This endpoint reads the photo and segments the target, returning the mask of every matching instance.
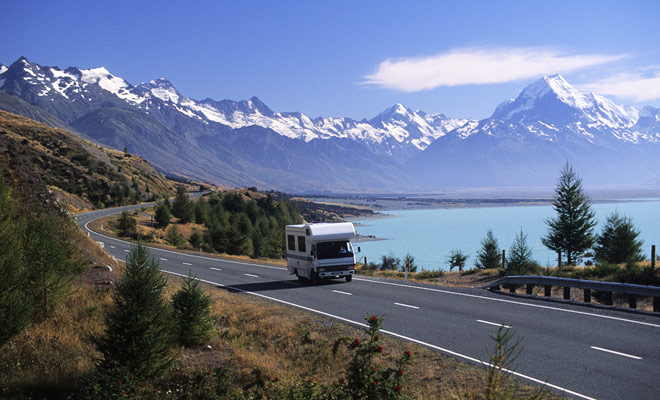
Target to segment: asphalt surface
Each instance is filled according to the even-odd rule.
[[[660,316],[614,309],[498,294],[479,289],[441,287],[355,276],[350,284],[340,280],[324,282],[318,285],[300,282],[283,267],[223,260],[202,255],[192,255],[152,248],[152,254],[159,260],[162,271],[186,276],[190,271],[200,279],[224,289],[243,292],[357,325],[364,325],[364,316],[375,314],[384,317],[383,332],[472,363],[486,362],[494,343],[490,336],[495,334],[500,324],[514,330],[522,350],[512,369],[522,381],[546,386],[549,390],[562,393],[570,397],[588,399],[660,399]],[[131,248],[129,243],[89,231],[92,238],[103,243],[108,253],[123,261]],[[88,213],[77,216],[80,224],[88,232],[86,224],[92,220],[128,209],[145,208],[145,204]]]

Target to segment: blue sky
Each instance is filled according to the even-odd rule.
[[[88,68],[102,66],[133,84],[165,76],[182,94],[199,100],[204,98],[241,100],[256,96],[276,111],[300,111],[311,117],[324,116],[371,118],[397,101],[411,108],[455,117],[486,118],[500,102],[516,96],[526,85],[544,75],[558,72],[578,88],[602,94],[621,104],[660,106],[660,2],[656,1],[525,1],[174,1],[26,1],[4,2],[0,16],[2,31],[0,63],[7,65],[22,55],[42,65]]]

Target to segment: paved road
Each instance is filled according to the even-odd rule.
[[[161,269],[169,273],[184,275],[191,271],[201,279],[227,289],[244,292],[354,324],[363,325],[365,315],[379,314],[385,317],[383,332],[471,362],[489,359],[486,350],[492,349],[493,342],[490,337],[501,323],[515,330],[515,337],[522,340],[522,352],[516,362],[514,373],[524,380],[545,384],[553,390],[562,392],[570,397],[589,399],[660,399],[660,317],[611,309],[603,309],[580,305],[523,298],[476,289],[444,287],[365,278],[356,276],[351,283],[332,281],[316,286],[299,282],[282,267],[224,260],[202,256],[189,255],[153,248],[152,253],[160,261]],[[106,251],[123,261],[131,246],[125,242],[91,232],[91,237],[104,243]],[[83,228],[91,220],[123,210],[102,210],[77,216]]]

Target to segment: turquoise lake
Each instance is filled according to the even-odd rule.
[[[390,211],[383,212],[393,217],[389,218],[362,220],[354,220],[357,232],[363,235],[373,235],[386,240],[355,243],[362,248],[358,255],[359,261],[364,261],[365,255],[370,262],[379,262],[382,256],[391,254],[402,259],[408,253],[414,256],[417,265],[432,270],[440,269],[448,270],[446,260],[452,249],[460,250],[469,256],[466,267],[474,266],[475,256],[488,229],[492,230],[501,248],[508,251],[516,235],[521,229],[528,235],[527,242],[533,253],[534,258],[542,265],[556,265],[556,254],[543,246],[540,239],[547,234],[545,219],[556,215],[551,205],[546,206],[525,206],[462,208]],[[600,233],[608,215],[617,209],[620,214],[631,218],[637,229],[641,232],[640,237],[644,242],[644,252],[650,258],[651,244],[660,245],[660,200],[592,204],[598,223],[594,233]]]

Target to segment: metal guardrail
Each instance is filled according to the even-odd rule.
[[[559,286],[564,288],[564,299],[570,299],[570,288],[576,288],[584,290],[584,302],[591,302],[591,291],[594,290],[603,293],[603,303],[607,305],[612,305],[612,292],[627,294],[629,297],[629,304],[630,308],[636,308],[637,300],[637,296],[653,298],[653,312],[660,312],[660,287],[612,282],[586,280],[544,276],[526,275],[524,276],[508,276],[483,286],[481,288],[492,290],[500,290],[500,287],[508,288],[511,292],[515,292],[516,288],[522,285],[526,285],[526,294],[531,295],[535,286],[544,286],[545,290],[544,295],[550,298],[552,286]]]

